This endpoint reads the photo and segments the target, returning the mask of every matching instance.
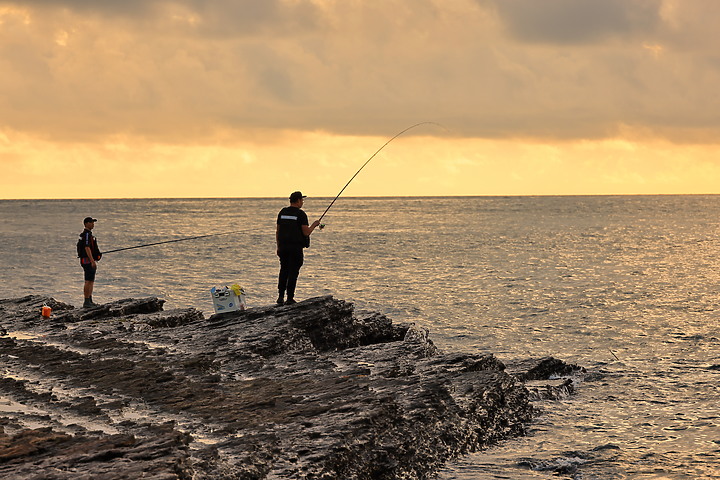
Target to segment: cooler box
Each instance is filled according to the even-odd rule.
[[[227,286],[220,288],[213,287],[211,290],[211,295],[213,302],[215,313],[223,313],[241,310],[245,310],[246,306],[245,299],[245,293],[243,288],[236,284],[228,288]]]

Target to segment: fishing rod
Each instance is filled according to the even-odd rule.
[[[325,215],[348,186],[370,161],[384,148],[395,139],[410,130],[421,125],[430,124],[436,125],[445,128],[436,122],[422,122],[409,126],[395,135],[386,142],[376,151],[370,157],[355,173],[335,197],[317,221],[321,221]],[[324,225],[320,224],[320,229],[324,228]]]
[[[147,247],[157,245],[178,242],[210,237],[240,233],[246,232],[246,230],[241,231],[236,231],[203,235],[183,238],[165,241],[157,242],[122,248],[107,251],[102,253],[104,255],[108,253],[112,253],[122,251]]]

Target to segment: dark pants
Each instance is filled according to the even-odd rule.
[[[304,260],[302,247],[296,248],[282,248],[278,253],[280,260],[280,269],[278,281],[278,291],[281,298],[287,291],[287,299],[294,299],[295,291],[300,270]]]

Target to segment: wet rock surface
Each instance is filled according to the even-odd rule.
[[[553,358],[515,362],[507,368],[495,356],[440,352],[429,338],[428,331],[413,324],[395,324],[381,313],[357,314],[351,304],[328,296],[311,299],[290,306],[257,308],[206,318],[194,308],[163,311],[161,298],[127,299],[90,309],[78,309],[48,297],[32,296],[0,301],[0,478],[9,479],[331,479],[422,479],[431,477],[447,460],[522,433],[537,412],[530,401],[535,398],[555,398],[572,393],[572,382],[565,378],[543,381],[582,370]],[[43,304],[54,309],[50,320],[39,316]]]

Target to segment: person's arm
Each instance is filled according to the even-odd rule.
[[[92,267],[96,269],[96,262],[93,255],[92,248],[92,240],[90,232],[83,232],[83,241],[86,255]]]
[[[305,236],[310,236],[316,227],[320,224],[320,220],[315,220],[310,226],[306,225],[302,225],[302,231]]]
[[[93,254],[91,249],[89,246],[85,246],[85,251],[89,260],[93,268],[96,268],[96,262],[93,256]]]
[[[279,224],[276,224],[276,251],[278,255],[280,250],[279,247]]]

